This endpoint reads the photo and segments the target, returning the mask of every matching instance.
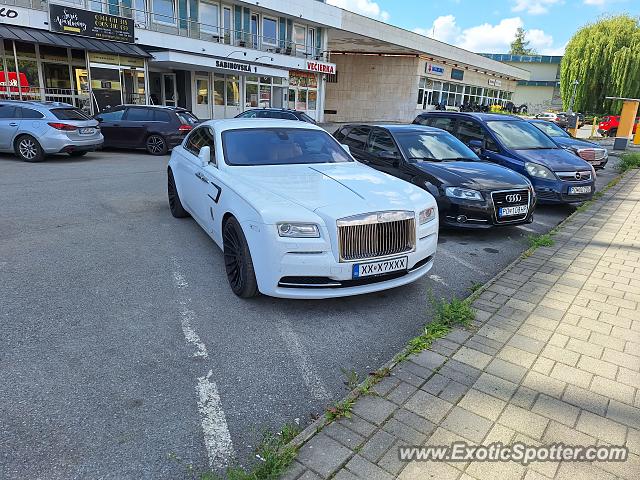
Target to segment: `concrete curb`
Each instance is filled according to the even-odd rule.
[[[299,449],[324,428],[330,424],[323,415],[314,421],[294,438],[287,446]],[[527,249],[520,255],[494,276],[475,292],[465,298],[466,301],[472,301],[478,297],[523,259],[523,255],[531,249]],[[357,401],[362,395],[359,390],[364,383],[364,381],[354,389],[349,392],[341,401]],[[549,232],[556,232],[572,221],[575,216],[585,212],[576,210],[552,229]],[[384,363],[379,369],[383,369],[387,368],[392,369],[401,363],[394,360],[398,355],[406,351],[406,348],[399,352],[390,360]],[[614,192],[612,187],[605,192],[603,196],[594,201],[590,206],[589,211],[595,205],[608,200]],[[618,175],[612,181],[616,181],[616,186],[624,177],[629,171]]]

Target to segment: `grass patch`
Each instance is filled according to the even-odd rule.
[[[635,153],[626,153],[621,155],[619,164],[617,166],[617,170],[621,173],[625,172],[632,169],[636,169],[640,168],[640,153],[633,152]]]
[[[248,468],[238,467],[229,467],[223,476],[213,472],[208,472],[199,476],[199,480],[275,480],[279,478],[284,474],[295,458],[297,454],[297,449],[288,445],[295,436],[299,433],[299,429],[294,425],[286,425],[279,433],[265,432],[260,443],[255,450],[256,462]]]
[[[479,282],[474,282],[469,289],[471,293],[475,293],[480,290],[483,286],[485,284],[483,284]]]
[[[384,378],[390,375],[391,370],[388,366],[383,368],[379,369],[374,372],[370,373],[363,383],[358,387],[358,392],[363,395],[368,395],[373,393],[372,388],[377,384]]]
[[[541,235],[530,235],[527,237],[529,244],[530,249],[536,249],[542,247],[550,247],[554,245],[554,241],[551,234],[543,234]]]
[[[340,418],[351,418],[351,412],[353,405],[356,400],[349,398],[342,401],[338,402],[332,406],[327,408],[325,412],[325,417],[328,424]]]

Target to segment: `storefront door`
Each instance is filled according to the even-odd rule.
[[[176,79],[176,75],[172,73],[164,73],[163,76],[163,105],[168,106],[177,106],[177,98]]]
[[[212,118],[210,95],[210,80],[208,74],[207,76],[195,75],[195,101],[193,105],[193,114],[202,119],[208,119]]]

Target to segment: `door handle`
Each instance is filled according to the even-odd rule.
[[[18,126],[18,124],[13,122],[8,124],[10,125],[8,126],[16,127],[14,126]]]
[[[197,178],[198,178],[202,181],[206,183],[210,183],[209,182],[205,175],[200,172],[198,172],[195,174]]]

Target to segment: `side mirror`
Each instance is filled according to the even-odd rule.
[[[209,146],[205,146],[200,149],[200,151],[198,157],[200,161],[200,166],[205,167],[209,165],[211,157],[211,151]]]
[[[99,122],[102,122],[103,120],[104,119],[100,116],[96,116],[93,118]]]
[[[398,157],[397,153],[388,151],[379,151],[376,156],[381,159],[391,161],[397,161]]]
[[[345,144],[341,144],[342,148],[349,154],[352,152],[350,152],[350,148],[349,146]]]
[[[468,146],[477,154],[481,153],[484,148],[484,142],[480,140],[475,139],[468,141]]]

